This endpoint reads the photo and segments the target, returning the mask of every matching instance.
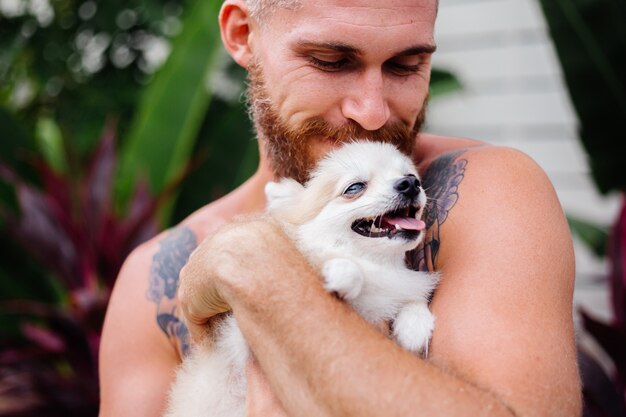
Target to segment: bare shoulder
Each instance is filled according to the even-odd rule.
[[[220,217],[216,215],[211,208],[205,208],[179,225],[162,233],[135,249],[126,260],[118,277],[109,302],[103,330],[100,359],[101,403],[101,416],[126,415],[150,416],[162,413],[175,369],[189,349],[188,332],[181,315],[177,295],[180,271],[186,263],[190,255],[204,237],[221,224]]]
[[[101,416],[127,415],[150,416],[162,413],[175,369],[188,345],[185,327],[179,315],[176,294],[178,283],[178,273],[196,244],[195,233],[189,227],[181,226],[165,232],[134,250],[127,259],[117,279],[108,307],[103,330],[100,356]]]
[[[480,386],[489,388],[519,415],[578,415],[580,411],[580,391],[572,316],[572,298],[574,278],[574,259],[569,229],[555,191],[545,173],[531,158],[514,149],[490,146],[451,149],[435,157],[429,165],[425,180],[427,191],[430,182],[431,207],[428,238],[425,242],[428,266],[441,272],[442,278],[431,305],[438,320],[432,342],[432,361],[469,379]]]
[[[449,225],[440,231],[449,241],[442,249],[451,249],[441,253],[441,257],[455,256],[462,248],[457,246],[462,240],[480,238],[493,228],[494,238],[515,236],[515,247],[519,250],[527,244],[535,248],[547,242],[560,243],[556,245],[551,244],[551,250],[543,251],[536,256],[550,257],[554,255],[563,261],[572,261],[571,252],[571,242],[566,220],[554,188],[544,171],[529,157],[520,151],[505,147],[482,146],[452,151],[442,155],[431,164],[430,181],[438,194],[432,197],[439,199],[434,204],[449,217]],[[560,248],[567,253],[557,252]],[[451,206],[455,209],[444,210]],[[532,233],[542,231],[540,235]],[[518,240],[522,235],[526,238]]]
[[[107,316],[107,322],[116,318],[125,324],[136,326],[132,333],[158,338],[161,343],[182,352],[187,348],[185,330],[179,317],[177,302],[178,274],[197,245],[198,241],[197,233],[185,224],[166,231],[135,249],[127,259],[118,277],[109,305]],[[134,320],[126,314],[129,310],[133,311]],[[112,332],[119,331],[117,326]],[[138,317],[138,312],[143,313]]]

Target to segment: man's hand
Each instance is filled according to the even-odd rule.
[[[215,238],[218,234],[208,238],[202,243],[197,248],[190,256],[186,265],[181,270],[179,276],[180,280],[178,295],[182,312],[193,343],[199,343],[205,339],[209,319],[221,313],[228,311],[230,307],[223,298],[219,289],[220,285],[219,272],[216,268],[211,268],[211,258],[217,256],[220,247]]]
[[[213,316],[230,310],[232,303],[251,293],[259,294],[263,285],[265,290],[271,290],[271,277],[280,273],[283,264],[307,264],[278,225],[263,218],[256,217],[237,221],[224,226],[202,242],[192,254],[180,274],[180,286],[178,292],[181,307],[193,343],[199,343],[205,339],[207,331],[207,323]]]

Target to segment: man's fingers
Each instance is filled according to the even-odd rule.
[[[180,285],[178,291],[178,296],[183,316],[190,334],[192,342],[196,343],[201,342],[207,337],[207,325],[212,316],[231,310],[220,294],[216,287],[216,273],[210,268],[210,264],[207,260],[201,245],[190,257],[187,264],[180,270]]]

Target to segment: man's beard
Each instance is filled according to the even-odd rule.
[[[339,144],[361,139],[393,144],[404,154],[411,156],[415,147],[417,136],[424,122],[426,105],[425,100],[412,128],[403,123],[399,122],[390,123],[375,131],[369,131],[363,128],[355,122],[334,128],[319,116],[306,120],[299,126],[290,127],[282,120],[268,95],[260,65],[256,62],[252,62],[248,69],[248,82],[247,95],[249,115],[254,124],[258,134],[259,140],[264,140],[265,151],[274,173],[278,178],[285,177],[291,177],[301,183],[305,183],[317,161],[310,151],[310,138],[314,136],[322,136],[331,143]]]

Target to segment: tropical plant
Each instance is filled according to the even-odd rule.
[[[111,288],[123,259],[135,245],[155,234],[162,226],[154,215],[173,194],[174,187],[162,186],[156,194],[149,191],[148,178],[137,172],[128,188],[124,209],[116,208],[112,191],[116,173],[115,129],[126,137],[135,116],[134,104],[150,82],[159,63],[153,51],[167,51],[169,39],[180,29],[180,6],[177,1],[107,2],[64,0],[38,2],[0,2],[0,313],[0,415],[41,416],[96,416],[98,411],[97,357],[101,325]],[[168,184],[175,185],[189,163],[179,160],[178,168],[168,171]],[[97,129],[101,129],[107,115],[115,115],[119,122],[116,127],[110,124],[98,141]],[[215,40],[204,31],[196,42],[210,44]],[[216,14],[216,2],[193,2],[213,10]],[[184,26],[191,34],[207,22]],[[157,97],[163,104],[172,103],[171,94]],[[179,70],[178,76],[186,80],[189,74]],[[187,59],[187,68],[194,66],[194,59]],[[204,84],[196,77],[200,91]],[[177,154],[169,148],[161,152]],[[174,144],[179,136],[168,139]]]
[[[38,129],[46,129],[45,120],[53,121],[64,140],[63,149],[69,156],[68,164],[80,165],[79,159],[90,153],[107,116],[113,114],[118,115],[120,132],[124,138],[135,112],[135,104],[140,93],[166,57],[170,40],[181,28],[180,18],[182,7],[179,0],[142,0],[97,2],[93,0],[48,0],[34,1],[19,0],[0,2],[0,106],[5,111],[0,129],[0,150],[9,150],[16,145],[12,138],[17,124],[25,133],[34,138]],[[4,156],[14,154],[2,152]]]
[[[626,152],[626,142],[623,138],[626,130],[626,35],[626,8],[623,2],[612,0],[540,0],[559,57],[569,92],[580,122],[580,138],[588,153],[592,174],[600,191],[604,193],[617,190],[623,194],[626,189],[626,179],[622,166]],[[611,265],[609,281],[612,295],[613,319],[612,323],[604,323],[594,318],[585,311],[581,311],[585,329],[595,338],[612,360],[615,367],[615,373],[612,377],[613,385],[610,389],[598,390],[600,386],[607,387],[606,378],[597,364],[585,352],[581,352],[581,369],[584,385],[586,416],[626,416],[626,201],[609,239],[607,254]],[[578,220],[570,221],[574,231],[585,239],[594,241],[597,249],[601,247],[602,234]]]
[[[35,260],[45,266],[47,278],[53,278],[60,299],[56,305],[34,300],[7,300],[0,302],[0,313],[4,315],[18,315],[21,338],[6,339],[0,347],[0,404],[0,415],[97,415],[98,405],[97,361],[101,327],[111,289],[124,259],[135,246],[157,232],[156,211],[167,197],[167,191],[156,198],[151,196],[145,183],[133,192],[129,211],[122,218],[114,212],[112,203],[113,175],[116,167],[114,125],[109,125],[102,136],[100,145],[80,180],[56,172],[45,160],[35,159],[33,163],[43,186],[39,187],[28,182],[6,165],[0,163],[0,180],[13,187],[19,214],[5,205],[0,205],[0,216],[9,237],[18,243]]]

